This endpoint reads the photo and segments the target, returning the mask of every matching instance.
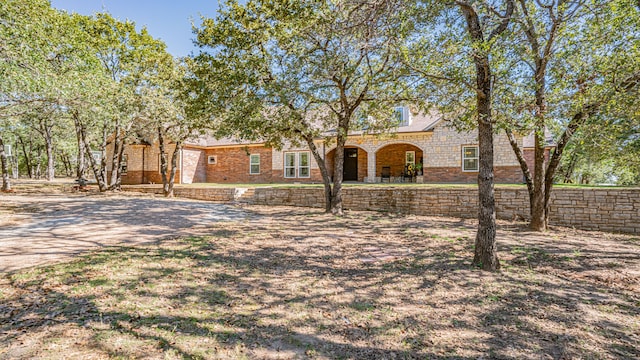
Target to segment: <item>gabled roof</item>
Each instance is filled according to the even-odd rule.
[[[391,130],[392,133],[406,133],[427,132],[433,130],[437,124],[443,120],[441,116],[437,116],[433,114],[412,114],[410,124],[406,126],[401,126]],[[187,145],[202,147],[212,147],[235,146],[257,145],[264,144],[264,142],[258,141],[253,141],[238,140],[234,138],[225,138],[217,139],[210,135],[204,135],[193,139],[188,140],[184,143]],[[353,131],[348,134],[351,135],[361,135],[368,133],[365,131]],[[334,131],[329,131],[328,134],[335,133],[335,129]]]
[[[226,138],[217,139],[210,135],[203,135],[197,138],[188,140],[184,143],[187,145],[202,147],[210,147],[233,146],[237,146],[257,144],[261,144],[264,142],[254,142],[241,140],[237,140],[233,138]]]

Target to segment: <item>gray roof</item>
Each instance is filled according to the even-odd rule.
[[[431,114],[412,114],[410,123],[406,126],[401,126],[391,130],[392,132],[399,133],[404,133],[427,132],[432,130],[442,119],[442,117]],[[204,147],[219,147],[236,146],[257,145],[264,144],[264,142],[258,141],[246,141],[233,138],[225,138],[217,139],[209,134],[185,141],[185,145]],[[353,131],[348,135],[362,135],[365,131]]]

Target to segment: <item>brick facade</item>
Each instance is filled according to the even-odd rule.
[[[423,151],[419,148],[413,145],[407,144],[392,144],[379,149],[376,155],[376,177],[381,177],[381,172],[383,167],[388,166],[390,167],[390,175],[394,177],[402,176],[405,168],[406,151],[415,151],[415,162],[419,163],[423,161]]]
[[[410,133],[401,133],[390,136],[357,135],[348,137],[345,148],[358,148],[358,166],[357,179],[361,182],[379,182],[382,168],[386,166],[391,167],[391,177],[400,177],[404,171],[406,151],[415,151],[415,163],[423,162],[424,182],[453,183],[477,183],[477,172],[462,172],[462,150],[464,146],[477,146],[477,132],[459,132],[442,122],[430,130]],[[309,151],[305,148],[289,146],[282,150],[271,149],[259,144],[252,145],[224,145],[209,147],[202,145],[184,145],[175,183],[196,183],[200,182],[215,183],[322,183],[318,165],[313,157],[309,154],[311,176],[307,178],[284,178],[284,158],[286,152]],[[128,155],[128,173],[123,178],[123,184],[160,183],[158,145],[129,145],[124,152]],[[522,175],[516,158],[505,134],[497,134],[494,140],[494,150],[495,182],[500,183],[522,183]],[[336,148],[326,148],[322,141],[315,144],[324,152],[329,176],[333,175],[333,160]],[[258,154],[260,158],[260,174],[250,174],[250,154]],[[211,155],[216,158],[216,164],[210,164],[208,160]],[[167,153],[173,152],[173,145],[167,145]]]
[[[205,151],[206,182],[215,183],[270,183],[272,179],[272,149],[261,146],[245,146],[241,147],[232,147],[209,149]],[[250,155],[255,154],[260,155],[260,170],[259,174],[250,174]],[[208,164],[207,160],[209,156],[215,156],[217,160],[217,164]]]

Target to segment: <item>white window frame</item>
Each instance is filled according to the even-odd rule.
[[[311,178],[311,156],[309,151],[288,151],[283,153],[283,158],[284,162],[283,164],[284,178],[292,179],[293,178]],[[304,153],[307,158],[307,165],[302,167],[301,163],[302,163],[301,159]],[[294,165],[289,165],[287,161],[287,156],[293,156],[294,161]],[[307,175],[301,175],[302,171],[300,171],[305,168],[307,169]],[[287,170],[291,170],[289,169],[294,169],[293,176],[289,175]]]
[[[283,168],[284,172],[284,177],[287,178],[296,178],[297,173],[295,169],[296,169],[297,165],[297,159],[296,152],[285,152],[283,155],[284,164]],[[288,155],[292,155],[294,160],[294,161],[293,165],[288,165],[288,163],[287,159]],[[289,176],[287,170],[289,169],[294,169],[293,174],[293,176]]]
[[[311,174],[310,157],[310,152],[306,151],[302,151],[297,153],[297,157],[298,161],[297,165],[297,174],[299,178],[310,178]],[[302,163],[301,159],[303,154],[305,154],[307,158],[307,165],[302,167],[301,163]],[[300,171],[304,168],[308,169],[307,170],[307,175],[302,175],[302,171]]]
[[[478,145],[464,145],[466,146],[462,146],[462,164],[461,164],[463,173],[464,172],[478,172],[479,170],[479,149]],[[466,167],[465,160],[476,160],[477,167],[474,169],[467,169]],[[476,156],[474,157],[466,157],[465,150],[470,148],[474,148],[476,151]]]
[[[394,109],[394,119],[398,119],[397,118],[396,114],[398,113],[401,115],[398,124],[399,127],[404,126],[409,126],[410,124],[410,115],[409,108],[406,106],[396,106]]]
[[[416,156],[415,151],[406,151],[405,154],[405,166],[408,165],[415,165]],[[410,153],[413,161],[409,161],[408,156]]]
[[[249,167],[249,174],[252,175],[259,175],[260,173],[261,164],[260,163],[260,154],[250,154],[249,158],[250,162]],[[257,172],[254,172],[253,170],[253,166],[256,166],[257,164]],[[254,158],[257,158],[257,163],[254,163]]]
[[[100,151],[91,151],[91,155],[97,163],[101,163],[102,159],[102,152]]]
[[[209,155],[207,159],[208,166],[209,165],[217,165],[217,155]]]

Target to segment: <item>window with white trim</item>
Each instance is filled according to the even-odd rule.
[[[310,178],[310,154],[307,150],[303,152],[284,152],[284,178]]]
[[[309,178],[310,176],[310,171],[309,152],[302,152],[298,153],[298,177],[303,178]]]
[[[409,120],[410,116],[408,107],[404,106],[399,106],[394,108],[393,118],[398,124],[398,126],[408,126],[410,122]]]
[[[211,165],[216,165],[217,163],[217,155],[209,155],[208,158],[208,164]]]
[[[415,151],[406,151],[405,156],[405,165],[415,165]]]
[[[100,151],[91,151],[91,155],[94,159],[96,163],[100,164],[102,160],[102,152]]]
[[[479,153],[478,146],[462,146],[462,170],[466,172],[477,172],[479,169]]]
[[[260,154],[251,154],[250,157],[250,174],[260,174]]]

